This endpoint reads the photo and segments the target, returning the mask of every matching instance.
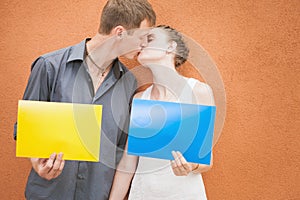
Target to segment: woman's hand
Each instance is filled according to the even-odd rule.
[[[186,176],[191,172],[199,167],[199,164],[195,163],[188,163],[181,153],[178,151],[172,151],[172,154],[174,158],[175,159],[171,161],[171,164],[173,172],[176,176]]]

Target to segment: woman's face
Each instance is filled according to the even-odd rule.
[[[169,40],[167,33],[163,30],[159,28],[154,28],[150,30],[148,35],[147,36],[147,41],[148,43],[146,47],[143,47],[138,57],[138,60],[141,64],[154,63],[161,61],[166,58],[166,53],[169,46],[170,45]]]

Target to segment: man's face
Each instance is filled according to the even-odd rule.
[[[147,45],[147,36],[150,29],[148,28],[150,27],[149,23],[146,19],[142,21],[140,27],[137,29],[131,30],[127,30],[122,41],[120,45],[121,54],[125,57],[129,59],[133,59],[141,51],[141,47]]]

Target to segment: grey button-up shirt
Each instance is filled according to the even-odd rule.
[[[84,60],[86,49],[86,39],[79,44],[46,54],[38,58],[32,65],[32,70],[23,99],[30,100],[61,102],[69,102],[89,104],[99,104],[103,105],[102,125],[100,155],[100,162],[66,161],[62,174],[56,178],[49,181],[42,178],[32,169],[28,178],[25,195],[27,199],[38,199],[69,200],[73,199],[92,200],[101,200],[108,199],[116,166],[119,161],[126,143],[129,118],[129,110],[132,97],[136,88],[136,81],[134,77],[118,59],[115,60],[112,68],[103,82],[95,94],[92,82]],[[15,138],[17,132],[15,128]]]

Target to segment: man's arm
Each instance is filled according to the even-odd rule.
[[[51,71],[51,67],[47,63],[43,57],[40,57],[34,61],[31,67],[31,72],[25,91],[23,96],[23,100],[45,101],[50,101],[51,86],[50,82],[54,80],[51,76],[52,74],[52,77],[54,73],[50,73]],[[13,134],[15,141],[17,138],[17,121],[14,126],[14,136]]]
[[[54,69],[43,57],[39,57],[32,65],[31,69],[31,73],[26,88],[23,98],[25,100],[46,101],[50,101],[50,96],[52,88],[52,84],[54,80]],[[32,158],[30,159],[33,168],[39,176],[48,180],[55,178],[60,175],[63,169],[65,161],[62,159],[64,154],[60,153],[59,154],[53,153],[48,159],[40,158]],[[17,122],[14,127],[14,139],[17,140]]]

